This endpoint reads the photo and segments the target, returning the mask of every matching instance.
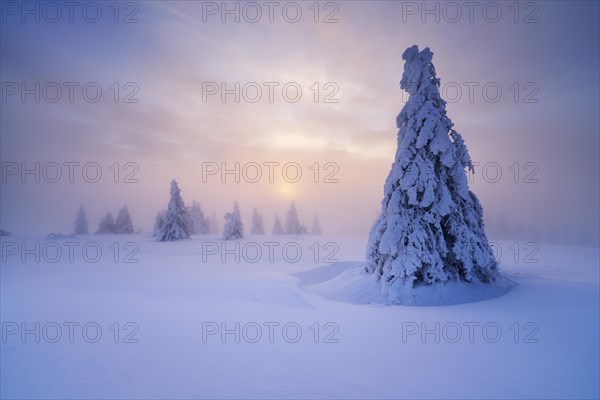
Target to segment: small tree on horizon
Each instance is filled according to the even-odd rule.
[[[234,201],[234,209],[232,213],[226,213],[224,217],[225,221],[222,239],[225,240],[236,240],[244,238],[244,229],[238,204]]]
[[[175,179],[171,180],[170,198],[166,212],[165,223],[158,236],[158,240],[163,242],[168,241],[173,241],[185,239],[190,239],[190,235],[192,231],[184,202],[181,196],[181,192]]]
[[[118,215],[115,222],[114,227],[115,233],[120,234],[133,234],[134,230],[130,214],[129,213],[128,208],[125,204],[119,211]]]
[[[111,212],[109,212],[105,215],[106,216],[100,220],[99,226],[96,232],[94,233],[99,234],[112,234],[116,233],[115,230],[115,222],[113,216]]]
[[[285,233],[288,234],[292,234],[299,235],[307,233],[307,229],[304,225],[300,223],[297,211],[294,200],[292,202],[286,216],[286,220]]]
[[[157,213],[153,229],[153,236],[155,237],[159,235],[163,228],[165,224],[166,212],[166,210],[162,210]]]
[[[310,233],[312,234],[310,235],[321,235],[322,233],[322,231],[319,218],[315,212],[313,219]]]
[[[263,216],[257,212],[257,210],[255,206],[253,209],[251,232],[249,233],[253,234],[264,235],[265,233]]]
[[[280,219],[278,215],[275,215],[275,218],[272,233],[274,235],[283,235],[286,233],[285,232],[282,226]]]
[[[198,234],[208,234],[210,229],[209,228],[209,221],[204,215],[201,208],[200,203],[194,200],[188,212],[189,212],[190,219],[193,229],[193,233]]]
[[[76,218],[74,232],[75,235],[82,235],[89,234],[88,223],[88,221],[83,205],[81,205],[76,214]]]
[[[484,230],[482,208],[476,196],[469,189],[465,168],[473,172],[473,165],[461,135],[452,128],[453,124],[446,114],[445,103],[439,92],[440,83],[432,62],[433,53],[427,47],[420,52],[416,45],[407,49],[402,56],[405,63],[400,86],[411,95],[395,121],[399,129],[397,150],[394,163],[384,185],[384,195],[380,214],[370,232],[366,257],[366,270],[376,276],[382,285],[382,290],[392,302],[402,302],[415,284],[441,284],[456,280],[489,282],[494,281],[498,275],[498,267]]]

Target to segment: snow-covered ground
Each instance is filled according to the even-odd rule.
[[[209,236],[194,236],[192,240],[160,244],[148,235],[109,235],[45,240],[33,237],[2,237],[1,312],[2,324],[0,394],[2,398],[470,398],[599,398],[599,249],[509,242],[497,242],[503,274],[513,283],[507,292],[484,301],[443,306],[417,307],[358,304],[335,294],[337,282],[348,282],[348,269],[364,257],[366,238],[314,236],[296,237],[253,236],[237,243],[225,242]]]

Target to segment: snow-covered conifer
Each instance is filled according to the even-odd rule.
[[[418,284],[433,284],[459,280],[489,282],[495,280],[498,275],[498,267],[484,231],[482,208],[477,198],[469,189],[465,168],[472,172],[473,165],[461,135],[453,129],[453,123],[446,115],[445,103],[439,92],[440,81],[437,77],[432,61],[433,53],[427,48],[419,52],[418,46],[412,46],[403,53],[405,64],[400,86],[411,95],[397,118],[398,146],[393,165],[385,183],[381,212],[371,231],[367,248],[366,270],[377,275],[382,284],[382,289],[391,301],[401,302],[406,289]]]
[[[166,210],[162,210],[157,213],[153,229],[153,236],[158,236],[164,227],[166,215]]]
[[[117,217],[115,223],[115,233],[122,234],[130,234],[134,233],[134,230],[130,214],[126,205],[120,209]]]
[[[282,226],[280,219],[278,215],[275,215],[274,225],[273,227],[272,234],[275,235],[281,235],[285,234],[285,232]]]
[[[253,211],[252,219],[251,232],[249,233],[254,234],[263,235],[265,234],[264,223],[262,214],[258,213],[256,208],[254,208]]]
[[[313,219],[310,233],[312,234],[310,235],[321,235],[322,233],[320,222],[319,218],[315,212]]]
[[[223,230],[223,240],[235,240],[244,238],[243,225],[239,208],[237,202],[234,202],[234,209],[232,213],[225,214],[225,222]]]
[[[158,236],[158,241],[174,241],[184,239],[189,239],[192,232],[192,228],[190,225],[189,219],[184,202],[181,196],[181,191],[178,186],[176,180],[171,180],[170,196],[170,200],[167,207],[164,225]]]
[[[98,231],[97,229],[96,234],[111,234],[115,233],[115,224],[113,216],[111,212],[109,212],[104,216],[106,217],[102,218],[99,224]]]
[[[89,234],[88,223],[87,217],[84,209],[83,205],[81,205],[76,215],[76,218],[74,232],[76,235],[80,235]]]
[[[287,213],[286,217],[285,234],[306,234],[307,230],[305,226],[300,223],[296,207],[294,202],[292,202],[290,208]]]
[[[193,228],[193,233],[198,234],[209,234],[209,222],[207,218],[205,218],[200,205],[198,201],[193,201],[191,207],[189,211],[190,220]]]

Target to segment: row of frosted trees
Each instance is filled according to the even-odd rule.
[[[308,234],[309,232],[306,226],[300,222],[297,210],[294,202],[292,202],[289,209],[286,214],[285,223],[284,227],[278,215],[275,215],[272,231],[272,235],[283,235],[285,234],[298,235]],[[244,227],[241,218],[241,214],[237,202],[234,202],[234,212],[225,214],[225,225],[223,235],[223,240],[233,240],[243,238],[244,234]],[[253,207],[252,222],[250,232],[251,234],[260,235],[266,234],[264,226],[264,222],[263,215],[258,213],[257,209]],[[310,235],[321,235],[322,232],[319,217],[315,214],[313,218]]]
[[[174,179],[171,183],[170,199],[166,210],[162,210],[157,214],[152,234],[161,241],[171,241],[189,238],[191,234],[218,234],[219,230],[217,215],[213,212],[210,218],[205,216],[198,201],[193,201],[191,207],[185,206],[178,184]],[[96,234],[134,234],[132,219],[126,205],[119,210],[116,220],[110,211],[100,221]],[[272,230],[273,235],[282,235],[286,234],[299,235],[308,234],[308,228],[300,222],[295,204],[293,201],[285,217],[285,225],[283,225],[278,215],[275,215],[274,224]],[[223,232],[223,240],[234,240],[244,238],[244,226],[238,204],[234,201],[234,208],[232,212],[226,214]],[[89,223],[83,204],[76,213],[74,233],[78,235],[89,234]],[[263,216],[254,207],[250,234],[261,235],[266,235]],[[309,234],[321,235],[320,220],[315,213]]]
[[[201,234],[218,233],[218,222],[215,214],[209,219],[205,217],[199,203],[194,201],[191,207],[186,207],[177,183],[174,179],[171,183],[170,199],[166,210],[162,210],[157,214],[154,226],[154,235],[160,241],[171,241],[190,238],[190,234]],[[282,225],[280,218],[276,214],[272,231],[274,235],[290,234],[297,235],[307,234],[308,230],[305,225],[300,222],[295,204],[293,201],[285,217],[285,226]],[[244,238],[244,226],[238,204],[234,202],[234,210],[224,216],[225,221],[222,236],[223,240],[235,240]],[[258,235],[265,234],[264,221],[263,217],[254,207],[250,233]],[[310,233],[316,235],[321,235],[321,229],[319,217],[315,214]]]
[[[176,215],[180,209],[181,211],[182,217],[172,221],[183,221],[182,224],[185,224],[185,230],[189,232],[189,234],[218,234],[219,228],[217,217],[214,211],[211,217],[205,217],[200,205],[197,201],[193,201],[192,206],[190,207],[183,205],[183,208],[178,207],[175,203],[172,207],[170,202],[167,210],[162,210],[158,212],[155,221],[153,231],[153,236],[160,236],[161,232],[166,225],[169,218],[169,210],[173,210]],[[180,204],[184,204],[182,200]]]
[[[116,220],[110,211],[100,221],[96,234],[130,234],[134,233],[134,229],[131,217],[127,206],[125,205],[119,210]],[[89,224],[83,204],[79,209],[76,215],[74,232],[76,235],[89,234]]]

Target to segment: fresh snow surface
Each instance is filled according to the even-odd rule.
[[[382,305],[379,285],[357,267],[364,258],[366,239],[352,237],[251,235],[239,242],[242,254],[238,264],[230,254],[224,264],[220,255],[206,255],[222,245],[235,250],[235,241],[222,242],[217,235],[193,235],[191,240],[160,242],[148,235],[86,235],[75,238],[1,237],[3,259],[0,268],[2,339],[0,343],[0,398],[66,399],[145,398],[254,398],[599,398],[599,249],[538,244],[540,250],[524,264],[523,242],[519,256],[515,258],[513,242],[497,242],[502,252],[500,267],[506,281],[495,287],[448,286],[432,293],[415,294],[415,306]],[[37,264],[30,254],[23,262],[10,243],[34,250],[36,243],[47,252]],[[102,257],[94,264],[82,258],[82,246],[91,243],[101,245]],[[10,333],[11,329],[24,327],[35,332],[35,322],[40,322],[39,344],[33,334]],[[66,242],[77,242],[72,263],[68,258]],[[54,256],[55,244],[65,251],[55,264],[47,261]],[[231,330],[224,336],[207,334],[214,327]],[[279,242],[270,260],[266,242]],[[291,262],[296,248],[296,242],[303,252],[297,262]],[[67,323],[77,323],[71,344]],[[57,325],[62,327],[62,336],[54,343]],[[103,330],[96,343],[89,342],[96,337],[95,326]],[[254,262],[257,246],[263,257]],[[123,263],[126,256],[139,263]],[[288,255],[283,256],[282,246],[288,245]],[[82,326],[91,326],[83,337]]]
[[[389,304],[389,300],[381,292],[381,285],[374,275],[366,272],[364,262],[348,262],[329,265],[298,273],[293,275],[300,279],[300,285],[305,287],[309,290],[331,299],[357,304]],[[516,286],[516,282],[506,278],[500,278],[498,282],[491,284],[479,283],[452,282],[444,285],[421,285],[414,288],[406,296],[404,305],[423,306],[440,306],[467,303],[487,300],[505,294]]]

